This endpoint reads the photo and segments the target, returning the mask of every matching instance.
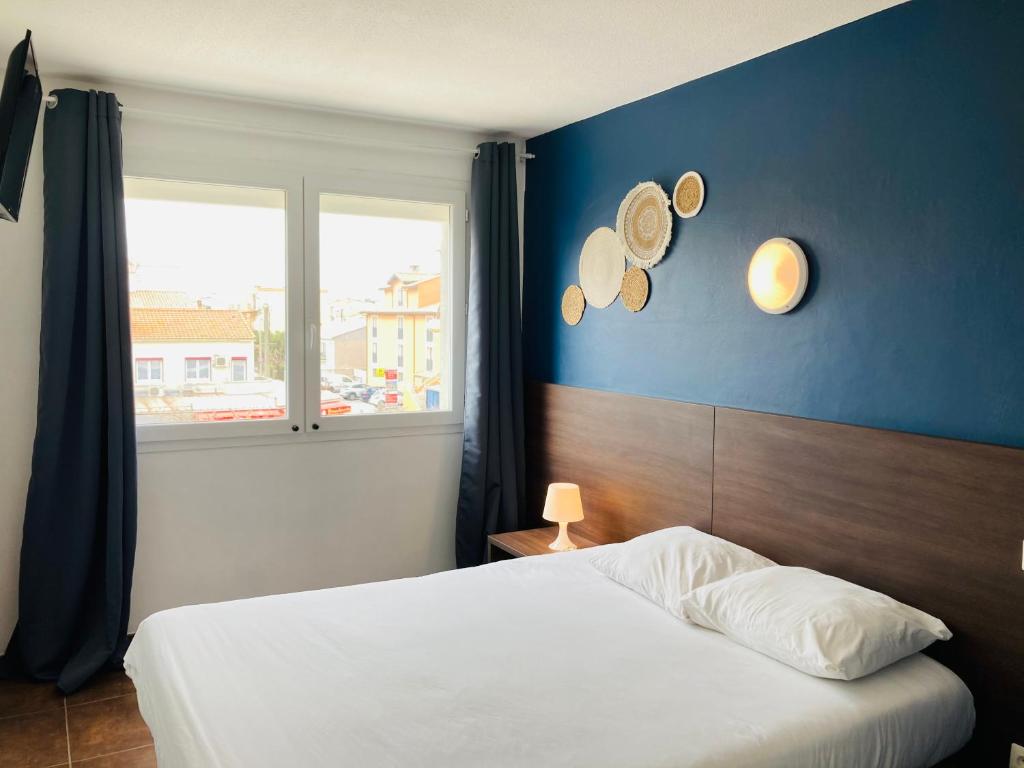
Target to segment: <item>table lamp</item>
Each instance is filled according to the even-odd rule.
[[[569,537],[567,527],[569,523],[584,520],[580,491],[578,485],[571,483],[552,483],[548,487],[543,514],[543,519],[559,523],[559,532],[557,537],[549,546],[550,550],[563,551],[576,550],[576,546]]]

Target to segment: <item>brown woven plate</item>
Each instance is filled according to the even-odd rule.
[[[631,312],[637,312],[643,309],[649,297],[649,277],[646,271],[638,267],[634,266],[627,269],[623,277],[620,294],[624,306]]]
[[[697,215],[701,210],[704,200],[704,183],[700,174],[695,171],[688,171],[682,175],[675,186],[673,193],[673,206],[677,214],[683,218],[690,218]]]
[[[568,287],[563,294],[561,305],[562,317],[566,323],[573,326],[579,323],[582,317],[585,306],[585,300],[583,292],[580,286],[573,284]]]

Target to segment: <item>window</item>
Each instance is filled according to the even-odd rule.
[[[229,158],[216,166],[222,178],[187,180],[160,178],[161,166],[168,175],[195,166],[195,158],[164,158],[146,157],[148,177],[125,177],[131,321],[137,426],[140,442],[258,434],[288,437],[308,431],[386,429],[394,435],[419,426],[458,424],[462,419],[465,271],[465,190],[457,185],[430,189],[422,178],[374,182],[365,178],[324,181],[297,173],[263,177]],[[425,331],[430,327],[433,349],[425,353]]]
[[[285,190],[141,178],[125,178],[132,346],[137,360],[136,375],[138,383],[162,381],[160,393],[136,393],[136,422],[141,428],[165,425],[199,425],[222,427],[225,421],[286,419],[286,353],[287,314],[286,283],[288,252],[286,229],[286,194]],[[255,361],[253,385],[243,388],[231,384],[249,381],[249,359]]]
[[[185,380],[188,382],[207,382],[211,381],[211,358],[185,358]]]
[[[422,330],[431,322],[442,328],[453,321],[450,309],[452,254],[452,204],[366,197],[319,191],[314,198],[319,206],[318,263],[320,306],[351,305],[351,312],[363,311],[369,325],[369,350],[354,351],[351,366],[368,387],[381,393],[365,401],[354,402],[344,416],[369,416],[393,413],[405,416],[417,412],[452,411],[451,379],[443,362],[451,352],[449,347],[432,351],[430,359],[422,353]],[[325,375],[322,367],[315,378]],[[407,327],[405,319],[414,321]]]
[[[136,382],[139,384],[147,384],[162,383],[163,379],[163,360],[159,358],[137,358],[135,362],[136,374]]]
[[[434,332],[433,328],[427,326],[425,333],[425,340],[427,344],[431,344],[433,342]]]
[[[433,346],[426,346],[426,355],[425,370],[429,373],[433,372],[434,368],[434,353]]]

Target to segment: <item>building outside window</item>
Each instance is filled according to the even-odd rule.
[[[382,287],[385,297],[383,305],[371,306],[365,311],[369,327],[378,326],[380,346],[379,357],[369,362],[367,385],[387,390],[389,379],[399,382],[401,409],[407,409],[413,402],[421,410],[440,410],[447,394],[447,386],[438,354],[441,337],[442,303],[442,274],[426,270],[426,265],[413,265],[388,277]]]
[[[247,380],[248,376],[248,362],[246,357],[233,357],[231,363],[231,380],[234,382],[243,382]]]

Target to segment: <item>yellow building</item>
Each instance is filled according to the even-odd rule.
[[[383,301],[366,312],[367,366],[367,383],[371,386],[385,386],[387,370],[396,370],[398,378],[398,389],[404,393],[411,391],[415,393],[418,407],[425,407],[425,388],[439,382],[443,360],[442,355],[440,314],[441,296],[441,275],[411,271],[397,273],[391,276],[383,290]]]

